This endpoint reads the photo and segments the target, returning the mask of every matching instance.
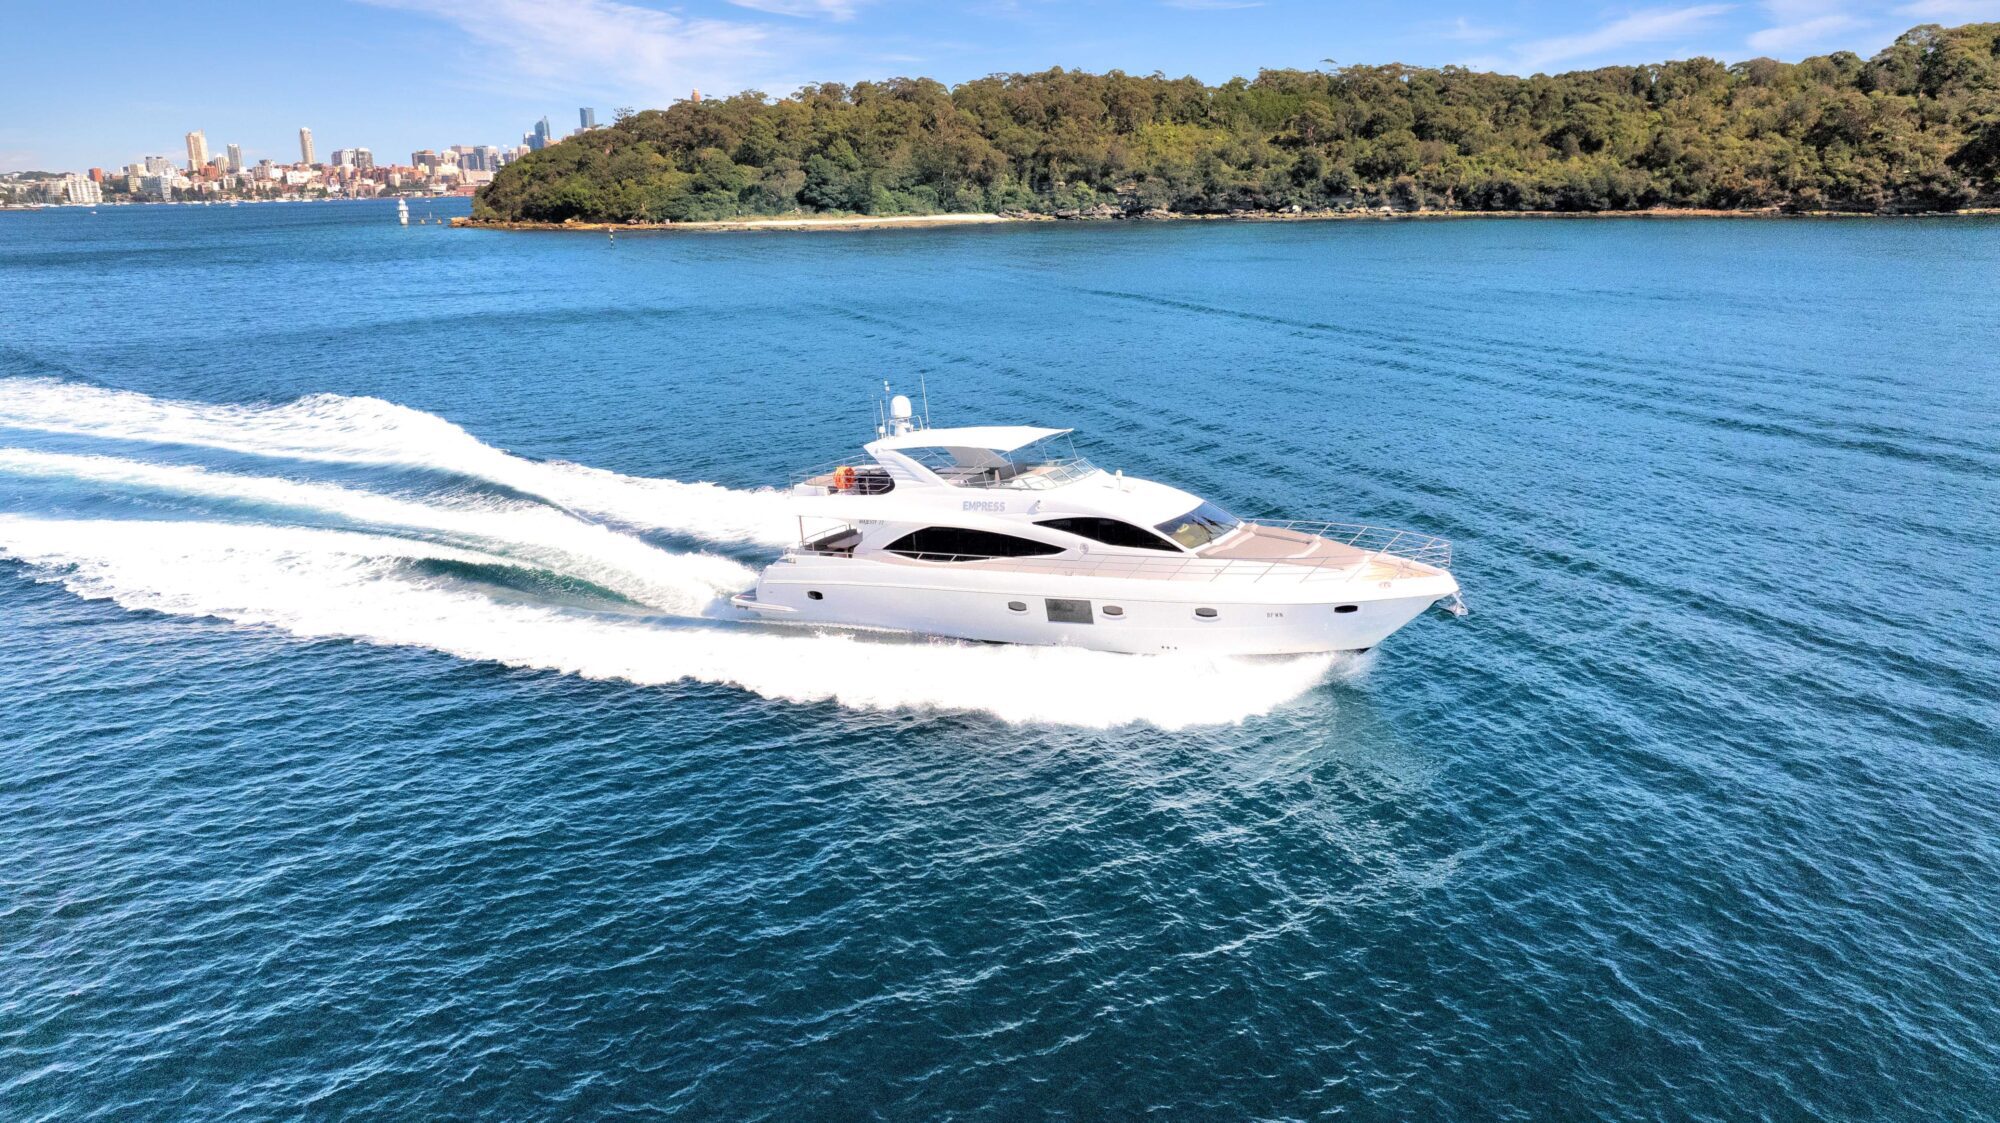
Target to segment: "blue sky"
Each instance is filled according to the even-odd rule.
[[[782,94],[810,81],[850,81],[909,74],[955,82],[993,72],[1064,67],[1189,74],[1214,82],[1267,67],[1312,67],[1329,57],[1340,63],[1462,64],[1520,74],[1703,55],[1734,61],[1766,54],[1787,60],[1841,48],[1869,55],[1910,25],[2000,19],[2000,0],[1760,0],[1609,4],[1550,0],[1312,3],[1278,0],[690,0],[311,0],[41,2],[6,0],[0,66],[0,170],[117,167],[150,153],[181,157],[186,130],[203,128],[213,150],[239,142],[250,158],[296,159],[297,126],[313,127],[321,159],[337,147],[362,146],[400,162],[415,148],[478,143],[511,144],[543,113],[565,132],[586,104],[608,121],[615,106],[658,106],[697,87],[710,94],[751,87]]]

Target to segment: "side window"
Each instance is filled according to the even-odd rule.
[[[1174,547],[1154,533],[1115,519],[1096,517],[1068,517],[1039,521],[1038,525],[1078,535],[1107,545],[1177,552]]]
[[[1046,556],[1063,552],[1061,547],[995,532],[947,527],[927,527],[905,535],[885,548],[889,552],[925,561],[960,561],[996,558]]]

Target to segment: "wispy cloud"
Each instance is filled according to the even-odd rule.
[[[1598,58],[1628,48],[1672,39],[1705,29],[1734,6],[1726,4],[1703,4],[1691,6],[1640,10],[1587,32],[1538,40],[1523,45],[1518,53],[1519,64],[1523,70],[1542,70],[1554,64]]]
[[[1501,28],[1475,23],[1461,16],[1448,21],[1434,22],[1425,29],[1431,36],[1455,42],[1474,43],[1487,42],[1504,37],[1508,32]]]
[[[1936,22],[1956,22],[2000,20],[2000,0],[1919,0],[1896,9],[1898,16]]]
[[[735,6],[756,11],[802,18],[825,18],[843,21],[853,18],[861,0],[728,0]]]
[[[1853,13],[1847,0],[1766,0],[1763,6],[1773,23],[1748,35],[1747,46],[1757,53],[1802,55],[1816,50],[1829,49],[1853,38],[1853,33],[1870,25],[1870,21]]]
[[[770,27],[735,21],[687,17],[615,0],[361,0],[374,6],[415,12],[452,24],[494,57],[492,70],[504,74],[508,88],[601,94],[660,105],[696,86],[728,91],[757,84],[754,79],[769,66],[780,38]]]
[[[1163,0],[1165,6],[1188,11],[1218,11],[1256,8],[1264,6],[1264,0]]]

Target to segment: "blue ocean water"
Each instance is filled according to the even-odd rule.
[[[2000,563],[2000,222],[1483,221],[1414,223],[1100,225],[625,238],[398,228],[382,203],[0,214],[0,1117],[8,1120],[708,1118],[1980,1118],[2000,1103],[2000,630],[1988,601]],[[1246,515],[1343,518],[1449,536],[1473,617],[1428,616],[1365,657],[1218,663],[756,631],[710,613],[783,539],[782,509],[757,489],[866,440],[878,384],[924,379],[937,421],[1074,424],[1097,463],[1179,483]]]

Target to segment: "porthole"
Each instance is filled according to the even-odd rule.
[[[1119,606],[1108,605],[1102,607],[1100,611],[1106,616],[1115,617],[1121,617],[1125,614],[1123,608]]]
[[[819,601],[824,599],[824,594],[817,590],[810,590],[806,593],[808,600]]]
[[[1200,607],[1195,610],[1195,616],[1202,619],[1213,619],[1218,617],[1218,612],[1215,608],[1209,607]]]
[[[1027,605],[1021,601],[1009,601],[1006,606],[1010,612],[1023,613],[1027,612]]]
[[[1334,608],[1334,612],[1339,614],[1356,613],[1359,609],[1359,605],[1339,605]]]

